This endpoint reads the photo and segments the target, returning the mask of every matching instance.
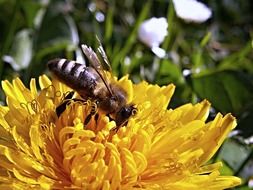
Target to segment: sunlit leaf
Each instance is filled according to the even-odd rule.
[[[223,166],[220,171],[222,175],[233,175],[234,173],[233,169],[225,162],[223,160],[222,166]]]

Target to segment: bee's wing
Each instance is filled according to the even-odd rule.
[[[96,37],[96,38],[99,44],[98,51],[100,55],[101,56],[103,61],[102,65],[104,70],[106,70],[110,72],[112,72],[111,66],[107,56],[105,52],[101,43],[101,42],[97,36]]]
[[[97,55],[93,50],[92,48],[87,46],[87,45],[82,44],[81,46],[83,51],[85,55],[88,59],[91,65],[96,71],[102,80],[110,94],[113,95],[112,91],[107,81],[107,76],[104,70],[106,70],[101,63]],[[107,61],[104,60],[105,63],[106,61],[109,65],[109,62],[105,53],[103,50],[103,48],[101,49],[99,48],[103,46],[100,46],[98,49],[98,50],[103,52],[104,53],[100,53],[103,59],[107,58],[106,59]]]
[[[82,44],[81,47],[83,52],[88,59],[92,67],[99,70],[99,69],[103,69],[101,67],[101,63],[97,55],[93,50],[92,48],[87,46],[86,44]]]

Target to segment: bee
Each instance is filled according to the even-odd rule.
[[[127,99],[128,95],[126,91],[114,81],[114,77],[112,76],[109,78],[106,73],[107,70],[112,75],[111,69],[108,59],[103,49],[101,43],[98,50],[101,59],[99,59],[99,55],[94,52],[92,48],[86,45],[82,45],[81,47],[84,54],[87,57],[89,65],[81,64],[73,60],[61,59],[54,59],[48,62],[48,68],[58,80],[62,82],[77,92],[80,96],[84,102],[88,100],[96,104],[95,108],[99,109],[108,116],[116,122],[116,127],[118,130],[121,126],[126,125],[130,117],[136,114],[137,110],[136,106],[132,103],[127,104]],[[66,102],[58,107],[59,116],[63,112],[66,107]],[[68,98],[72,97],[74,93],[70,93]],[[92,115],[97,112],[93,110],[90,115]]]

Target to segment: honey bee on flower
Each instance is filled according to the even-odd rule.
[[[98,56],[91,48],[86,45],[82,45],[82,49],[89,61],[90,67],[76,62],[77,61],[62,59],[56,59],[49,61],[48,66],[50,71],[61,81],[76,91],[82,97],[83,101],[91,100],[95,105],[95,109],[97,107],[102,110],[105,114],[110,116],[111,118],[115,120],[118,129],[127,123],[127,121],[131,116],[136,114],[137,110],[133,103],[127,103],[127,92],[113,81],[114,77],[112,76],[109,80],[105,71],[106,67],[110,72],[111,70],[108,59],[101,45],[99,46],[98,50],[100,54],[103,59],[103,64],[100,60]],[[62,106],[58,108],[58,117],[62,111]],[[93,110],[89,118],[96,113],[96,110]],[[62,104],[65,105],[66,103]]]

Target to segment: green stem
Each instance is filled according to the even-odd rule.
[[[139,16],[133,29],[124,46],[118,53],[114,58],[112,61],[112,67],[114,71],[117,71],[117,69],[120,63],[120,60],[126,56],[126,55],[131,49],[136,40],[137,36],[137,32],[139,27],[142,22],[147,16],[149,14],[152,3],[152,1],[150,0],[148,0],[146,4],[144,6]]]
[[[108,44],[110,39],[111,39],[113,31],[113,25],[114,9],[115,9],[114,6],[115,6],[114,3],[113,1],[113,3],[110,7],[106,15],[105,26],[105,43]]]
[[[174,22],[174,8],[172,0],[170,0],[169,3],[167,15],[168,29],[168,34],[163,43],[162,46],[163,49],[167,50],[170,44],[171,43],[173,30],[174,30],[172,22],[173,24]]]
[[[161,47],[166,51],[168,51],[170,43],[171,43],[173,30],[174,30],[173,26],[174,25],[170,23],[173,23],[174,15],[174,8],[172,0],[170,0],[169,3],[167,14],[168,30],[168,34],[165,39],[164,42],[163,42]],[[162,59],[158,59],[155,61],[158,67],[156,71],[156,76],[159,73],[160,69],[161,63],[163,63],[163,61],[168,61],[163,59]]]

